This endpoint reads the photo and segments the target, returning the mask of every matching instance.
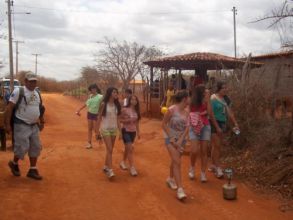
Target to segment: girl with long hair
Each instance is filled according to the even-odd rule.
[[[179,91],[174,97],[175,104],[169,107],[168,110],[164,116],[162,127],[164,132],[165,140],[166,147],[170,156],[171,160],[170,169],[170,175],[167,179],[166,182],[169,187],[174,190],[178,189],[177,190],[177,199],[181,200],[186,198],[186,195],[184,191],[182,186],[181,175],[181,156],[183,152],[186,141],[185,138],[188,133],[189,129],[189,114],[185,107],[188,105],[188,93],[185,91]]]
[[[113,87],[109,87],[107,90],[103,100],[101,104],[99,112],[98,127],[99,130],[106,146],[106,150],[105,165],[103,169],[104,173],[105,172],[109,179],[115,176],[115,175],[112,168],[112,155],[115,142],[116,136],[120,129],[120,124],[118,116],[121,114],[121,107],[118,98],[118,91],[117,89]]]
[[[215,126],[218,132],[220,132],[220,129],[216,122],[211,108],[210,101],[210,95],[209,90],[207,90],[203,84],[199,84],[194,88],[191,99],[190,106],[190,123],[189,138],[191,142],[190,161],[190,167],[188,175],[190,179],[195,179],[195,165],[197,157],[200,151],[201,161],[201,171],[200,178],[201,182],[206,182],[207,180],[206,176],[206,172],[208,160],[207,151],[208,147],[208,143],[211,138],[211,128],[209,118]]]
[[[122,124],[122,132],[121,130],[122,137],[125,147],[124,155],[123,159],[120,164],[121,169],[126,170],[127,168],[126,164],[126,160],[128,159],[129,165],[129,170],[131,175],[133,176],[137,176],[138,174],[136,169],[135,168],[133,160],[133,145],[136,135],[139,140],[140,138],[139,122],[141,118],[140,114],[140,110],[139,101],[137,97],[138,96],[133,95],[129,97],[128,98],[126,107],[122,109],[122,113],[121,116],[120,121]]]
[[[216,123],[223,133],[225,133],[227,129],[227,123],[228,119],[230,119],[234,125],[236,129],[240,130],[237,122],[231,109],[230,108],[231,100],[228,98],[227,93],[227,86],[225,82],[221,81],[220,80],[217,84],[216,93],[211,96],[211,105],[215,116],[216,122]],[[220,155],[222,144],[223,139],[223,135],[220,134],[222,133],[217,132],[214,126],[211,127],[212,137],[212,165],[209,169],[209,170],[214,172],[217,178],[221,178],[224,175],[221,167],[220,166]]]
[[[100,105],[100,104],[103,98],[100,88],[95,84],[91,84],[88,88],[88,90],[90,93],[90,95],[85,104],[79,108],[76,112],[76,115],[80,116],[81,114],[80,115],[81,110],[87,107],[88,132],[88,137],[87,141],[88,141],[85,147],[88,149],[92,148],[92,134],[94,130],[96,137],[97,140],[100,140],[99,131],[98,133],[97,124],[98,113]]]

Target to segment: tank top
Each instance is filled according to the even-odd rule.
[[[102,117],[101,128],[103,130],[113,130],[118,128],[117,121],[117,114],[118,112],[115,105],[113,104],[107,104],[106,112],[106,116],[104,116]]]
[[[123,129],[124,127],[126,131],[132,132],[136,132],[136,125],[138,118],[138,116],[136,112],[132,108],[128,107],[122,110],[122,117],[124,117],[129,120],[128,122],[124,122],[123,125]]]
[[[187,112],[184,116],[184,114],[180,114],[178,107],[175,105],[171,105],[168,110],[170,111],[172,115],[168,124],[168,125],[170,132],[170,137],[173,138],[173,137],[178,138],[183,134],[186,128],[189,124],[189,118]]]

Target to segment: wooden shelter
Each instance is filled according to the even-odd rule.
[[[179,86],[180,84],[181,74],[182,70],[189,70],[194,71],[194,74],[200,77],[204,82],[208,81],[207,71],[212,70],[233,69],[242,67],[246,62],[243,60],[219,54],[204,52],[196,52],[198,53],[193,53],[168,57],[159,58],[154,60],[150,60],[143,63],[150,67],[149,97],[147,110],[151,113],[152,116],[159,116],[160,114],[159,107],[162,100],[167,87],[168,75],[169,70],[175,70],[179,76],[177,82]],[[154,69],[158,67],[161,71],[160,81],[154,81]],[[257,66],[261,66],[261,63],[254,63],[251,65]]]

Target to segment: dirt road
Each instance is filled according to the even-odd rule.
[[[279,203],[273,199],[253,192],[241,182],[237,182],[239,199],[235,201],[225,201],[222,197],[222,186],[225,181],[216,179],[208,173],[208,183],[202,185],[198,179],[191,181],[187,178],[188,162],[188,156],[183,156],[183,181],[188,197],[185,203],[179,202],[176,198],[175,192],[166,187],[165,181],[168,171],[169,158],[164,147],[160,126],[160,121],[156,120],[142,119],[142,137],[135,145],[135,159],[139,173],[139,177],[131,177],[127,171],[120,170],[118,165],[121,159],[123,150],[122,143],[118,140],[115,148],[113,162],[116,175],[115,180],[110,182],[101,171],[104,161],[105,148],[97,143],[94,144],[94,148],[90,150],[85,149],[87,123],[86,125],[85,110],[80,118],[73,113],[82,104],[78,100],[60,95],[54,94],[44,95],[44,100],[46,107],[46,128],[42,133],[43,151],[39,161],[39,170],[44,177],[43,181],[38,182],[25,177],[29,165],[27,157],[20,165],[22,177],[13,177],[8,169],[7,162],[12,156],[12,151],[0,152],[0,220],[23,219],[56,220],[82,219],[86,220],[107,219],[113,219],[118,220],[123,219],[164,219],[169,220],[182,219],[186,220],[205,219],[293,219],[293,212],[283,213],[278,209]]]

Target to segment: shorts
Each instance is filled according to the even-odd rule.
[[[193,128],[191,126],[189,132],[189,137],[191,141],[195,140],[202,141],[210,141],[211,137],[211,127],[210,125],[206,125],[201,129],[200,134],[197,134],[195,133]]]
[[[167,145],[171,144],[169,136],[168,138],[165,138],[165,144]],[[182,147],[185,147],[187,141],[185,140],[183,140]]]
[[[39,128],[37,124],[32,125],[28,125],[23,123],[14,123],[14,155],[21,159],[24,159],[25,154],[28,153],[29,157],[37,158],[40,154],[42,148],[39,136]]]
[[[90,120],[97,121],[98,115],[99,114],[95,114],[88,112],[87,115],[87,119]]]
[[[216,121],[218,124],[218,125],[221,129],[224,134],[227,130],[227,123],[226,122]],[[217,133],[216,129],[212,123],[211,124],[211,133]]]
[[[119,129],[109,129],[105,130],[101,130],[100,132],[102,137],[109,136],[117,136],[118,130]]]
[[[127,130],[124,128],[122,128],[122,136],[123,142],[126,144],[135,142],[134,141],[136,136],[136,132],[125,131]]]

